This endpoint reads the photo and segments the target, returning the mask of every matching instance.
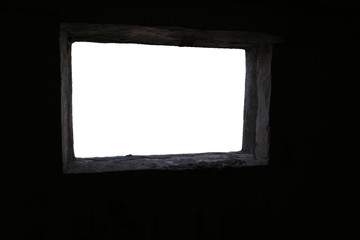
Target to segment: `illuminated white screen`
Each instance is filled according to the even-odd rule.
[[[245,50],[238,49],[205,48],[128,44],[76,42],[72,44],[72,103],[74,150],[76,157],[96,157],[132,155],[147,155],[238,151],[242,148],[243,114],[245,78]]]

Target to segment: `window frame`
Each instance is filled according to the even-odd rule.
[[[63,173],[87,173],[153,169],[166,170],[174,170],[208,168],[238,167],[249,166],[267,165],[269,158],[269,115],[271,84],[271,67],[272,45],[279,39],[271,35],[236,31],[212,30],[200,30],[175,27],[155,27],[132,25],[75,23],[61,23],[60,28],[60,61],[61,83],[61,126]],[[244,109],[243,144],[241,151],[233,152],[158,155],[136,156],[131,155],[116,157],[76,158],[74,154],[73,143],[72,118],[72,85],[71,62],[71,43],[81,41],[104,43],[138,43],[143,44],[200,47],[233,48],[245,49],[246,59],[246,71]]]

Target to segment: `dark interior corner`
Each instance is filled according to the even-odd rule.
[[[123,3],[116,6],[103,2],[85,7],[68,2],[55,1],[51,4],[38,5],[30,2],[22,4],[18,2],[9,4],[1,10],[5,75],[3,92],[6,96],[5,107],[10,124],[4,127],[12,132],[5,142],[11,142],[11,154],[6,159],[11,167],[3,166],[5,190],[4,198],[9,200],[4,207],[9,217],[7,222],[11,224],[11,237],[18,239],[200,239],[296,239],[337,236],[343,239],[360,239],[359,181],[356,127],[359,113],[357,104],[358,92],[359,40],[358,32],[360,28],[359,5],[344,1],[329,3],[325,1],[297,1],[291,5],[277,1],[253,1],[207,3],[203,5],[172,3]],[[177,171],[133,171],[113,173],[62,175],[60,114],[59,24],[63,22],[108,23],[153,26],[175,26],[199,29],[236,30],[273,34],[284,39],[283,43],[273,46],[272,73],[272,89],[270,109],[270,160],[268,166],[243,168],[205,169]]]

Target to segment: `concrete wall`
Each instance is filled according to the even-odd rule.
[[[347,239],[358,237],[359,205],[356,142],[352,138],[358,117],[357,92],[359,57],[359,38],[356,34],[360,26],[357,5],[301,3],[290,5],[256,1],[239,4],[221,3],[205,5],[181,4],[137,4],[125,3],[115,6],[103,3],[81,8],[65,1],[43,6],[12,4],[2,10],[3,56],[6,62],[3,93],[6,97],[5,108],[9,112],[10,124],[4,127],[12,132],[7,140],[12,146],[8,160],[10,167],[4,167],[7,188],[4,197],[10,200],[5,206],[9,213],[8,221],[13,228],[11,234],[17,239],[34,237],[38,239],[264,239],[296,239],[337,236]],[[273,47],[272,88],[270,116],[271,138],[269,166],[237,169],[176,171],[143,171],[101,174],[62,175],[60,117],[60,81],[58,32],[59,22],[84,22],[174,26],[207,29],[239,30],[268,33],[284,37],[285,43]]]

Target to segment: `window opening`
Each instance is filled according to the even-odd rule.
[[[142,44],[114,43],[74,42],[71,47],[73,140],[75,157],[101,157],[135,155],[150,155],[240,151],[242,147],[245,82],[245,50],[232,48],[187,47]]]
[[[184,169],[236,167],[267,165],[269,158],[269,114],[271,90],[271,64],[273,44],[283,42],[279,38],[268,34],[218,30],[200,30],[175,27],[155,27],[131,25],[72,23],[61,23],[60,29],[61,109],[62,164],[64,173],[87,173],[155,169]],[[126,55],[124,50],[99,50],[113,45],[127,47],[131,55]],[[109,56],[95,56],[97,51],[109,52]],[[193,55],[188,55],[189,50],[198,52]],[[113,82],[120,82],[121,86],[113,86]],[[81,147],[82,139],[86,139],[85,144]],[[86,153],[80,149],[92,150]],[[117,73],[112,73],[110,69],[115,69]],[[85,47],[92,45],[89,51]],[[102,63],[105,68],[100,71]],[[204,59],[197,58],[204,55]]]

